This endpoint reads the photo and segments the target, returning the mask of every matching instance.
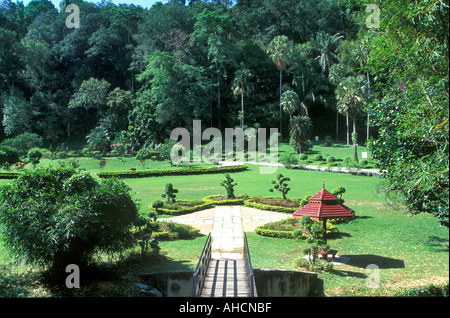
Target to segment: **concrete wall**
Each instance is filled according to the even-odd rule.
[[[192,297],[193,285],[193,270],[187,270],[185,271],[172,271],[155,273],[149,274],[145,274],[140,276],[144,282],[155,288],[163,294],[163,296],[172,297]]]
[[[299,297],[316,295],[316,291],[314,289],[317,284],[318,279],[316,273],[294,271],[270,269],[254,269],[255,283],[257,289],[258,297]]]
[[[316,273],[294,271],[271,269],[254,269],[254,278],[258,297],[293,297],[312,296],[319,295],[317,288],[320,284],[319,280]],[[192,297],[193,281],[193,271],[169,271],[149,274],[145,274],[140,276],[144,283],[158,290],[166,297]]]

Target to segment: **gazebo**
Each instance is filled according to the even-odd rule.
[[[326,220],[350,220],[355,217],[355,213],[353,210],[342,204],[340,204],[337,198],[325,189],[323,184],[323,188],[316,194],[310,198],[308,203],[303,206],[293,213],[293,218],[299,218],[305,215],[309,215],[311,219],[319,221],[323,221],[324,237],[324,241],[327,242],[326,233]]]

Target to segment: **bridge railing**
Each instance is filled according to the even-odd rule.
[[[209,265],[211,258],[211,232],[208,237],[197,265],[193,275],[193,297],[199,297],[201,294],[203,288],[204,282]]]
[[[245,231],[244,234],[244,257],[248,282],[249,288],[249,297],[257,297],[255,283],[253,270],[249,251],[247,237]]]

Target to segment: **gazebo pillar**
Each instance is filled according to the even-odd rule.
[[[325,217],[323,220],[323,221],[324,237],[323,235],[324,241],[325,245],[327,242],[327,232],[326,223],[327,219]]]

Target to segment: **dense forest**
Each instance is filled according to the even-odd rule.
[[[229,1],[171,1],[166,4],[158,3],[148,10],[132,5],[115,5],[107,1],[96,4],[80,1],[69,1],[80,8],[80,28],[68,28],[65,23],[69,15],[64,9],[68,3],[62,2],[58,11],[49,0],[33,0],[26,6],[19,2],[4,0],[1,7],[2,69],[1,82],[3,122],[1,136],[8,139],[26,132],[35,133],[42,137],[46,146],[58,146],[76,141],[85,141],[85,137],[104,138],[111,142],[128,142],[130,146],[138,143],[134,149],[164,142],[175,127],[191,128],[193,119],[201,119],[204,127],[231,128],[240,125],[243,116],[245,127],[280,127],[280,80],[282,84],[281,92],[294,91],[300,107],[285,105],[282,115],[283,137],[288,138],[290,116],[307,112],[313,120],[314,134],[335,136],[336,108],[335,90],[337,82],[330,78],[331,67],[339,61],[337,50],[339,44],[344,47],[355,41],[359,28],[355,20],[353,10],[335,1],[300,1],[296,0],[238,1],[233,4]],[[348,58],[346,73],[357,75],[361,57],[356,54]],[[364,116],[357,117],[361,129],[365,125]],[[244,117],[241,108],[241,92],[244,96]]]
[[[2,0],[0,8],[0,100],[2,121],[0,139],[7,146],[16,138],[37,138],[40,145],[52,150],[70,148],[104,152],[136,153],[142,146],[155,149],[167,140],[175,127],[191,128],[193,119],[201,119],[203,127],[277,127],[284,141],[292,139],[299,149],[311,138],[327,136],[351,144],[369,141],[373,156],[380,168],[388,170],[389,190],[401,193],[412,211],[426,211],[448,220],[448,0],[369,1],[359,0],[235,0],[171,0],[145,9],[132,5],[115,5],[105,0],[97,4],[80,0],[62,1],[58,9],[48,0],[34,0],[25,6],[21,1]],[[80,28],[69,28],[66,23],[70,14],[65,9],[69,3],[79,6]]]

